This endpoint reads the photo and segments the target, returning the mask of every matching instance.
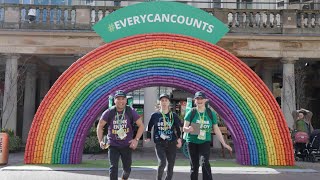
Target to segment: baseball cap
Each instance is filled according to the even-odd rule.
[[[204,92],[199,91],[195,93],[194,99],[199,98],[207,99],[206,98],[206,96]]]
[[[119,90],[115,92],[114,98],[121,97],[126,97],[126,93],[122,90]]]
[[[170,100],[170,98],[168,94],[160,94],[159,99],[160,100],[162,100],[160,99],[164,97]]]

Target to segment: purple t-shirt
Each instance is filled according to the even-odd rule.
[[[107,122],[108,126],[108,141],[111,146],[127,146],[129,145],[129,141],[133,139],[133,132],[132,121],[128,116],[126,112],[124,118],[122,118],[123,114],[123,111],[117,113],[116,111],[115,115],[116,116],[111,118],[111,122],[108,122],[108,117],[110,113],[110,110],[108,109],[105,111],[104,111],[101,117],[101,119]],[[123,139],[121,140],[116,132],[120,129],[121,125],[125,133],[128,135]],[[133,109],[132,110],[132,114],[134,122],[136,122],[140,117],[137,112]]]

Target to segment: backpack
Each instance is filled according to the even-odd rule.
[[[108,109],[110,109],[109,116],[108,116],[106,125],[104,127],[105,131],[103,132],[106,133],[105,136],[108,132],[107,130],[111,120],[115,117],[116,113],[116,109],[115,106],[113,106]],[[132,112],[132,108],[130,106],[126,106],[125,109],[125,113],[129,118],[131,121],[132,128],[134,129],[134,121]]]
[[[196,114],[197,110],[196,108],[192,108],[191,110],[190,123],[192,121]],[[210,108],[206,108],[206,112],[208,115],[210,120],[213,121],[213,119],[212,112]]]

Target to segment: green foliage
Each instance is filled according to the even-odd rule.
[[[102,150],[99,145],[99,143],[96,136],[90,136],[86,138],[84,149],[84,153],[88,153],[89,154],[93,153],[93,154],[101,152]]]
[[[97,133],[96,128],[96,126],[92,126],[89,131],[88,137],[89,136],[95,136],[95,138],[97,134],[95,133]]]
[[[3,129],[5,128],[1,129],[1,132],[7,133],[9,136],[9,152],[15,152],[20,150],[21,142],[21,138],[17,136],[15,136],[14,131],[11,129]]]
[[[21,138],[17,136],[10,136],[9,139],[9,152],[15,152],[20,151],[21,142]]]
[[[83,152],[88,154],[92,154],[93,152],[93,154],[101,152],[103,150],[100,147],[97,137],[96,132],[96,127],[94,126],[90,128],[88,136],[86,139],[84,147],[84,151]]]
[[[8,129],[2,128],[1,131],[3,133],[7,133],[10,137],[13,136],[14,136],[14,131],[12,129]]]
[[[217,122],[219,127],[226,127],[224,120],[221,118],[222,117],[218,115],[217,118]]]

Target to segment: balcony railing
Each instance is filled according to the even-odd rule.
[[[261,33],[265,32],[270,33],[281,33],[282,31],[283,24],[282,19],[282,11],[280,10],[263,10],[265,11],[257,10],[227,10],[229,11],[228,16],[228,23],[227,23],[232,32],[243,32],[243,28],[250,32]]]
[[[51,5],[43,6],[33,6],[36,10],[36,17],[34,21],[30,23],[29,22],[28,12],[31,7],[30,5],[24,5],[2,4],[0,7],[0,29],[32,29],[55,30],[92,30],[92,26],[106,16],[120,8],[121,7],[109,6],[55,6]],[[320,34],[320,10],[293,10],[287,9],[283,10],[257,9],[221,9],[205,8],[204,10],[218,18],[230,28],[230,33],[267,33],[272,34],[291,33]]]

